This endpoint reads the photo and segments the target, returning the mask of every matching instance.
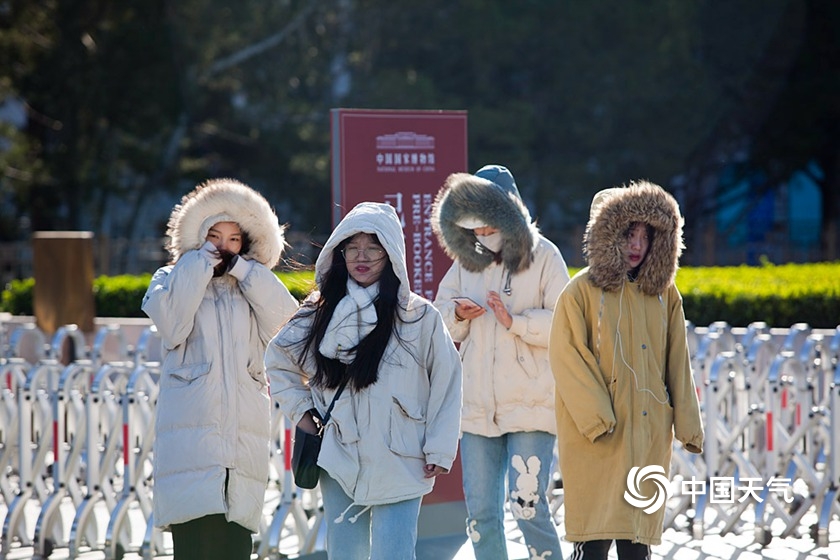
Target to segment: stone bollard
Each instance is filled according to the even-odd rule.
[[[95,308],[93,293],[94,268],[93,263],[93,233],[82,231],[42,231],[33,233],[33,270],[35,282],[33,297],[34,314],[38,327],[50,336],[61,326],[75,323],[83,333],[91,333],[94,329]]]

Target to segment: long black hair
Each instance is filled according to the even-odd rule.
[[[318,351],[337,305],[346,294],[346,286],[349,273],[341,251],[351,238],[347,238],[333,249],[331,266],[324,276],[320,290],[320,297],[308,305],[310,310],[302,312],[302,316],[315,316],[306,335],[300,343],[303,347],[298,356],[298,364],[303,367],[307,354],[313,352],[317,372],[310,378],[310,384],[324,388],[337,388],[345,378],[349,378],[348,386],[358,390],[377,382],[379,365],[392,334],[400,338],[394,326],[400,320],[399,313],[401,308],[398,297],[400,281],[394,271],[389,257],[379,279],[379,293],[374,302],[377,318],[376,327],[355,346],[355,360],[347,366],[338,360],[325,357]],[[377,235],[371,234],[378,244]]]

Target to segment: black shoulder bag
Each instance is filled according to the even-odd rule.
[[[324,418],[320,418],[316,410],[310,411],[319,429],[317,434],[312,434],[305,431],[296,426],[293,447],[291,462],[295,483],[299,488],[310,489],[315,488],[318,482],[321,470],[317,463],[322,441],[322,433],[330,417],[333,407],[346,386],[349,379],[345,379],[336,392],[326,412]]]

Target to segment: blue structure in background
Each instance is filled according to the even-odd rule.
[[[822,196],[817,182],[824,179],[823,171],[816,162],[811,162],[804,171],[798,171],[793,174],[789,182],[788,191],[789,224],[790,240],[796,249],[810,249],[819,247],[820,239],[822,212]]]
[[[819,166],[814,161],[804,169],[794,173],[788,182],[786,199],[780,199],[780,189],[767,189],[766,178],[762,172],[755,172],[745,177],[742,172],[742,164],[727,167],[721,175],[716,200],[716,217],[717,231],[725,241],[726,246],[732,249],[745,248],[745,265],[759,265],[762,256],[766,256],[773,262],[782,262],[790,260],[790,254],[794,255],[794,260],[801,260],[806,257],[808,252],[818,250],[820,242],[822,197],[817,181],[822,180],[823,174]],[[782,231],[785,235],[773,235]]]

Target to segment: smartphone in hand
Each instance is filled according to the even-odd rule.
[[[468,297],[462,296],[458,296],[451,299],[461,306],[469,308],[483,308],[483,306]]]

